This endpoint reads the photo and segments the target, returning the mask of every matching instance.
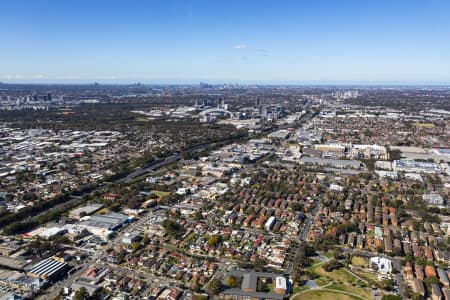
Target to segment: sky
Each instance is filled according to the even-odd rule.
[[[337,1],[315,0],[176,0],[103,0],[0,0],[0,82],[61,83],[103,82],[108,83],[196,83],[203,81],[213,83],[324,84],[450,84],[450,0],[341,0]]]

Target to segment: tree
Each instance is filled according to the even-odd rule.
[[[257,257],[253,264],[253,267],[255,271],[262,271],[266,265],[266,261],[265,260],[258,257],[258,259]]]
[[[411,299],[416,300],[421,300],[425,299],[421,294],[416,292],[417,293],[413,293]]]
[[[394,283],[392,279],[384,279],[386,280],[382,280],[381,283],[382,288],[387,291],[392,291],[394,288]]]
[[[216,247],[214,246],[216,246],[221,242],[222,238],[221,236],[217,235],[213,235],[208,239],[207,244],[210,246]]]
[[[227,280],[227,285],[232,288],[235,287],[236,287],[236,278],[233,276],[229,276]]]
[[[176,237],[181,235],[184,233],[184,229],[180,224],[173,220],[167,219],[163,221],[162,225],[164,228],[167,234],[172,237]]]
[[[382,298],[382,300],[402,300],[402,297],[398,295],[395,295],[392,294],[388,295],[384,295]]]
[[[73,299],[76,300],[83,300],[87,298],[88,294],[87,290],[85,289],[87,288],[81,287],[80,289],[76,291]]]
[[[141,243],[139,242],[132,242],[131,244],[131,248],[133,252],[135,252],[141,248]]]
[[[194,219],[197,221],[199,221],[203,219],[202,211],[201,210],[197,210],[194,214]]]
[[[333,259],[328,262],[323,264],[323,269],[327,272],[332,272],[334,270],[338,269],[342,267],[342,263],[335,259]]]
[[[221,291],[222,285],[221,281],[218,279],[215,278],[211,280],[208,286],[208,290],[213,294],[217,294]]]
[[[150,242],[150,238],[148,237],[147,233],[145,233],[142,241],[144,245],[146,245]]]

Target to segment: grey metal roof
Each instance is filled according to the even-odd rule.
[[[67,265],[68,264],[59,262],[50,258],[48,258],[36,264],[29,272],[40,276],[43,275],[50,276],[58,272],[63,268],[67,266]]]
[[[244,289],[252,289],[256,290],[257,286],[257,282],[258,276],[254,273],[246,273],[248,274],[244,274],[243,277],[241,288]]]

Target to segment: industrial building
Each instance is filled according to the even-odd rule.
[[[95,215],[86,219],[86,221],[82,223],[84,226],[98,228],[107,229],[111,231],[115,231],[120,228],[125,224],[129,222],[129,220],[128,216],[122,214],[116,213],[109,213],[111,214],[103,215]]]
[[[83,217],[79,226],[84,228],[93,234],[105,240],[109,238],[112,232],[119,230],[125,224],[129,223],[132,219],[125,215],[117,213],[111,213],[104,215],[98,215]]]
[[[41,261],[32,267],[30,271],[26,272],[28,276],[39,278],[46,280],[52,281],[57,279],[68,270],[68,264],[57,261],[52,258],[48,258]]]
[[[103,207],[103,205],[101,204],[90,204],[92,205],[88,205],[74,209],[69,212],[69,217],[76,219],[79,219],[84,216],[93,214],[94,213]]]
[[[12,257],[0,256],[0,266],[5,267],[9,269],[16,270],[20,271],[24,269],[24,267],[28,265],[30,263],[26,261],[26,259],[19,257]]]

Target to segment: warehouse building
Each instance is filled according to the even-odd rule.
[[[101,204],[90,204],[92,205],[88,205],[74,209],[69,212],[69,217],[76,219],[79,219],[84,216],[93,214],[94,213],[102,208],[104,206]]]
[[[82,226],[88,227],[106,229],[111,231],[115,231],[121,228],[125,224],[130,222],[129,217],[125,215],[117,213],[112,213],[105,215],[96,215],[86,218],[84,222],[82,222]]]
[[[59,278],[65,273],[67,272],[68,268],[68,264],[66,263],[59,262],[51,258],[46,259],[41,261],[32,267],[31,270],[27,272],[29,276],[51,281],[57,280]]]
[[[119,230],[123,225],[131,222],[132,218],[122,214],[116,213],[112,213],[104,215],[96,215],[88,217],[83,217],[81,223],[79,223],[79,226],[84,228],[93,234],[103,239],[103,240],[107,240],[111,235],[115,231]]]
[[[20,271],[24,269],[24,267],[28,265],[29,263],[27,260],[21,257],[12,257],[0,256],[0,266],[2,267],[6,267],[6,268]]]

